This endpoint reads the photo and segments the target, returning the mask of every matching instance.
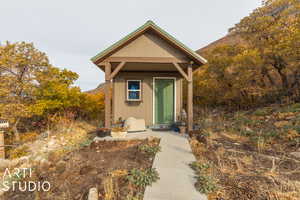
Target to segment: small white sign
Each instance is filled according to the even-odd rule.
[[[9,126],[9,122],[6,120],[1,120],[0,118],[0,128],[8,128]]]

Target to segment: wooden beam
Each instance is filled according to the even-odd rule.
[[[98,65],[102,65],[106,62],[134,62],[151,63],[174,63],[172,62],[181,63],[188,63],[188,60],[184,60],[176,58],[168,57],[108,57],[102,62],[98,63]]]
[[[123,67],[126,63],[127,62],[122,61],[124,62],[121,62],[111,74],[110,76],[110,80],[112,80]]]
[[[159,74],[156,76],[159,76],[160,73],[168,74],[172,74],[174,76],[178,75],[179,78],[180,74],[179,76],[178,71],[152,71],[154,70],[149,71],[133,70],[125,70],[127,71],[123,71],[119,73],[145,73],[143,74],[148,73],[152,73]]]
[[[111,65],[108,61],[106,64],[105,62],[105,81],[106,79],[105,86],[105,127],[107,128],[111,128],[111,81],[110,77],[111,75]]]
[[[190,81],[188,82],[187,103],[188,120],[188,131],[192,131],[193,129],[193,72],[192,67],[190,64],[188,67],[188,77]]]
[[[190,81],[189,77],[187,75],[183,70],[178,63],[173,62],[173,64],[183,77],[188,81]]]

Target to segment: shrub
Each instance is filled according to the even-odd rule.
[[[269,110],[266,108],[262,108],[264,109],[257,109],[256,112],[255,110],[253,114],[256,116],[265,116],[269,114]]]
[[[203,171],[204,170],[208,170],[206,169],[210,168],[210,164],[208,163],[202,163],[195,161],[189,164],[189,166],[194,170],[197,172]]]
[[[133,194],[129,194],[126,196],[126,200],[139,200],[144,199],[142,197],[144,196],[141,194],[139,194],[135,196],[131,195]]]
[[[283,107],[281,110],[281,112],[299,112],[300,110],[300,103],[297,103],[286,107]]]
[[[146,144],[144,145],[142,145],[138,147],[140,151],[141,151],[150,155],[154,156],[156,153],[161,152],[161,147],[159,145],[155,146],[150,145]]]
[[[8,152],[9,156],[10,159],[14,159],[22,157],[28,155],[29,151],[29,147],[24,145],[23,146],[13,149]]]
[[[35,132],[27,132],[29,133],[22,134],[20,137],[21,142],[25,142],[23,143],[35,141],[38,136],[39,135]]]
[[[89,138],[85,140],[79,144],[80,149],[81,148],[86,147],[91,145],[93,141],[93,139],[89,139]]]
[[[205,172],[207,175],[208,171],[208,170],[211,166],[211,164],[209,163],[201,163],[196,161],[189,164],[189,166],[196,172],[197,176],[195,177],[197,181],[195,185],[196,189],[200,192],[205,194],[209,193],[214,192],[218,189],[217,181],[212,177],[211,176],[203,175]]]
[[[145,188],[146,186],[150,186],[159,179],[159,175],[156,169],[154,168],[152,168],[144,170],[137,169],[135,168],[134,170],[133,168],[127,176],[127,180],[132,184],[138,187]]]
[[[253,131],[245,130],[243,129],[239,131],[239,134],[242,136],[251,137],[255,135],[256,133]]]
[[[204,194],[209,194],[207,193],[215,192],[218,188],[216,181],[213,177],[204,175],[199,175],[195,178],[197,179],[196,188],[198,191]]]

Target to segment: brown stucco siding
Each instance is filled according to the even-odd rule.
[[[164,40],[156,34],[151,32],[152,31],[148,31],[140,36],[129,44],[113,54],[111,57],[153,57],[172,58],[176,58],[187,61],[188,59],[186,55],[184,53],[170,45],[169,43]]]
[[[153,77],[176,77],[176,118],[177,118],[182,108],[182,79],[179,73],[167,73],[145,72],[120,72],[113,81],[113,120],[116,121],[120,118],[125,119],[129,117],[133,117],[145,119],[146,125],[148,126],[153,124]],[[126,102],[126,81],[130,79],[137,80],[142,80],[142,102]]]

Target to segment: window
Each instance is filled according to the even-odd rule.
[[[127,80],[127,101],[140,101],[141,99],[141,80]]]

